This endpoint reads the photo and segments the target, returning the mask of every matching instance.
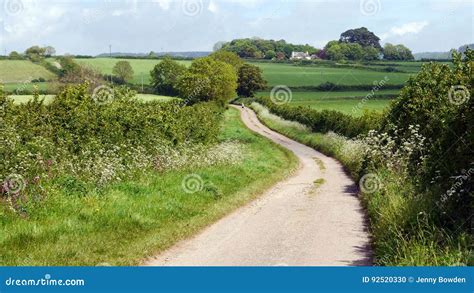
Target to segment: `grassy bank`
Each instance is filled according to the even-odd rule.
[[[137,265],[143,258],[156,254],[180,240],[190,236],[229,212],[254,198],[262,191],[289,174],[297,165],[296,158],[289,152],[261,137],[254,134],[241,123],[237,109],[230,109],[225,114],[225,121],[219,137],[219,144],[231,143],[240,147],[242,151],[225,163],[206,165],[196,168],[182,168],[161,173],[150,170],[139,172],[134,178],[111,184],[99,189],[85,186],[81,196],[74,193],[75,187],[73,182],[60,188],[56,186],[44,186],[50,194],[41,203],[31,207],[27,216],[18,215],[5,208],[0,209],[0,265],[95,265],[99,264],[122,265]],[[188,194],[189,188],[196,192]],[[194,178],[192,183],[185,179]]]
[[[365,139],[349,139],[333,133],[312,133],[309,128],[297,122],[285,120],[269,112],[268,109],[257,103],[251,105],[257,113],[260,120],[272,129],[337,159],[344,165],[361,187],[361,197],[367,211],[370,221],[370,228],[374,241],[375,264],[393,266],[449,266],[472,265],[472,255],[470,256],[470,245],[472,238],[461,230],[453,231],[440,227],[433,218],[432,213],[433,208],[430,201],[417,195],[416,188],[407,177],[407,174],[382,167],[374,168],[369,174],[365,174],[366,155],[368,150],[373,150]]]

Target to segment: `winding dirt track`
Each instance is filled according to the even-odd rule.
[[[143,265],[156,266],[297,266],[326,266],[371,265],[371,255],[369,235],[366,231],[364,213],[356,195],[357,189],[353,181],[344,173],[343,168],[337,161],[271,130],[260,123],[254,112],[249,109],[239,109],[242,120],[249,129],[266,137],[292,151],[300,159],[300,166],[294,175],[272,187],[256,200],[228,215],[205,229],[195,237],[181,242],[154,258],[147,260]],[[326,181],[317,188],[313,182],[321,177]],[[325,169],[320,170],[315,158],[323,162]]]

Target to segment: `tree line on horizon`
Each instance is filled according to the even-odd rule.
[[[355,61],[370,61],[382,59],[387,60],[396,60],[403,61],[414,60],[414,57],[410,49],[401,44],[395,45],[387,42],[383,48],[380,44],[380,38],[366,28],[362,27],[343,32],[338,40],[329,41],[321,50],[308,44],[302,45],[297,45],[288,43],[284,40],[266,40],[258,38],[254,38],[236,39],[229,42],[220,42],[215,45],[214,49],[218,49],[233,52],[243,58],[248,58],[274,60],[286,60],[291,58],[292,52],[306,52],[315,59],[320,59],[336,61],[342,61],[346,60]]]

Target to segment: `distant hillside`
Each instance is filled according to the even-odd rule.
[[[415,60],[428,59],[451,59],[451,51],[447,52],[426,52],[414,53]]]
[[[451,50],[447,52],[425,52],[417,53],[413,54],[415,58],[415,60],[428,59],[451,59],[452,50]],[[468,47],[472,49],[474,49],[474,44],[467,44],[458,48],[458,52],[464,53]]]
[[[190,51],[188,52],[162,52],[152,53],[153,58],[154,57],[158,57],[168,55],[173,57],[186,58],[197,58],[206,56],[210,54],[212,52],[202,51]],[[110,54],[108,53],[103,53],[96,56],[97,57],[110,57],[108,56],[117,57],[134,57],[138,58],[143,57],[149,57],[151,53],[128,53],[118,52],[114,52]]]

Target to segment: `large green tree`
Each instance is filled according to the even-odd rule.
[[[208,56],[215,60],[220,61],[226,63],[230,65],[234,68],[235,72],[238,73],[240,68],[243,64],[243,62],[241,58],[235,53],[222,50],[220,50],[215,52]]]
[[[340,36],[339,41],[345,43],[356,43],[364,47],[370,46],[380,50],[383,50],[379,42],[380,38],[366,28],[362,26],[361,28],[351,29],[344,32]]]
[[[43,59],[45,55],[46,49],[38,46],[33,46],[25,50],[25,56],[29,59],[34,62],[38,62],[42,60],[40,59]]]
[[[414,60],[414,57],[410,49],[401,44],[397,45],[389,44],[391,43],[386,43],[383,51],[384,57],[382,57],[386,60]]]
[[[237,93],[240,96],[249,97],[253,97],[256,91],[264,89],[267,83],[264,79],[262,75],[262,70],[257,66],[249,64],[245,64],[240,67],[238,78],[238,82]]]
[[[186,67],[174,60],[169,57],[165,57],[161,62],[156,65],[150,73],[151,77],[151,83],[157,93],[165,95],[173,96],[177,96],[179,92],[177,85],[178,80],[186,71]]]
[[[223,106],[233,98],[235,97],[237,85],[237,75],[233,67],[228,64],[210,57],[205,57],[194,60],[186,73],[182,75],[178,82],[179,96],[189,103],[194,103],[202,101],[215,101]]]
[[[130,81],[133,77],[134,72],[132,67],[128,61],[118,61],[113,68],[113,74],[119,78],[124,81]]]

